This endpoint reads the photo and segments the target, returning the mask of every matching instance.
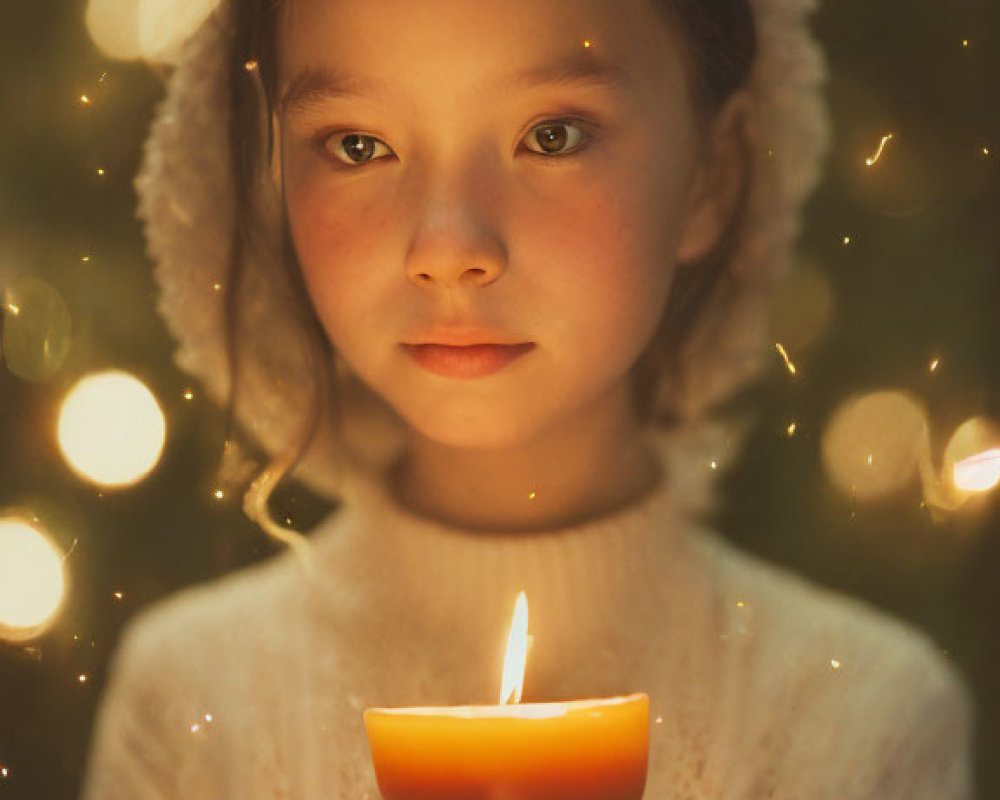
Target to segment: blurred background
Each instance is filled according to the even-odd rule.
[[[931,635],[967,683],[975,701],[979,797],[1000,798],[1000,653],[997,616],[1000,593],[1000,191],[1000,5],[984,0],[890,2],[886,0],[841,0],[824,4],[814,22],[830,61],[834,146],[822,184],[807,210],[798,271],[774,307],[773,359],[767,374],[733,406],[756,411],[754,433],[726,480],[716,526],[742,546],[909,621]],[[163,79],[146,65],[112,61],[96,50],[85,33],[83,0],[4,1],[0,10],[0,412],[0,798],[76,798],[106,669],[122,624],[137,610],[179,588],[220,575],[277,552],[275,547],[213,482],[226,435],[224,415],[171,362],[172,343],[155,311],[155,289],[133,208],[132,180]],[[306,533],[331,507],[292,483],[277,492],[274,511]]]

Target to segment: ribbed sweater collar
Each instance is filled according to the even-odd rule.
[[[568,663],[588,662],[591,674],[621,674],[618,658],[638,659],[657,635],[665,602],[681,601],[678,561],[683,560],[683,534],[689,522],[671,492],[669,439],[653,430],[647,434],[661,464],[660,481],[638,501],[603,517],[544,532],[479,532],[460,529],[417,515],[397,503],[383,475],[355,470],[345,486],[343,506],[313,535],[317,568],[313,577],[319,589],[339,598],[375,629],[391,627],[395,635],[431,637],[459,648],[477,650],[486,661],[501,660],[516,596],[521,588],[527,593],[530,615],[529,633],[535,638],[530,656],[537,684],[545,684],[545,671],[559,672]]]

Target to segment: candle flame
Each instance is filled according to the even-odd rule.
[[[528,637],[528,609],[526,595],[523,590],[518,593],[508,639],[502,677],[502,685],[499,704],[521,703],[526,665]]]
[[[967,458],[955,464],[953,470],[953,474],[955,485],[966,491],[973,492],[984,492],[992,490],[1000,483],[1000,448],[994,448]]]

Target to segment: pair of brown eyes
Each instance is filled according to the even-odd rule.
[[[529,142],[533,137],[542,150],[527,149],[531,152],[544,156],[562,157],[575,153],[587,143],[589,136],[576,122],[565,120],[547,122],[532,129],[527,138]],[[388,146],[378,139],[363,133],[334,133],[323,140],[323,147],[334,156],[348,165],[359,166],[374,160],[375,151],[379,145],[388,150]],[[575,136],[564,133],[569,130],[575,130]],[[566,153],[567,142],[573,147]],[[347,160],[341,158],[341,154],[345,155]]]

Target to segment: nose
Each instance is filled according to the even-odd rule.
[[[405,261],[405,269],[408,280],[419,288],[473,288],[489,286],[500,278],[507,269],[508,252],[502,233],[501,193],[497,189],[499,178],[481,164],[473,165],[464,162],[453,170],[425,176],[418,197],[413,199],[411,207],[419,209]]]
[[[497,259],[481,256],[475,257],[470,256],[465,258],[453,257],[449,259],[441,258],[430,264],[410,264],[407,268],[407,274],[412,283],[420,287],[439,286],[446,288],[463,287],[485,287],[495,282],[504,270]]]

